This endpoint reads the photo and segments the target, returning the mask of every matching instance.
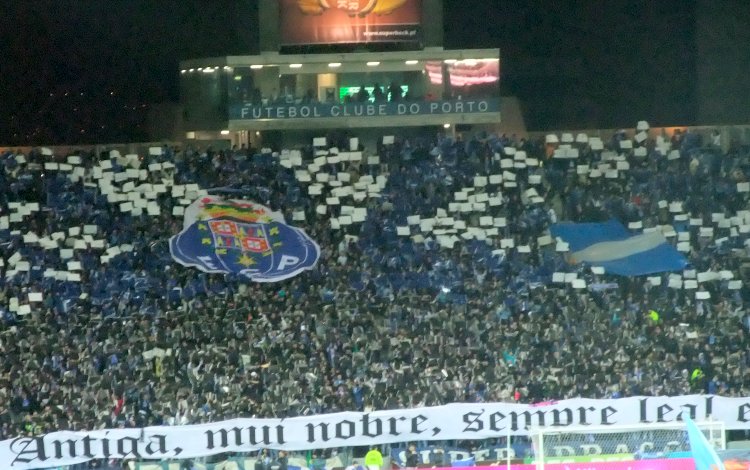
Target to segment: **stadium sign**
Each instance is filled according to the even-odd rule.
[[[108,429],[82,432],[62,431],[33,437],[25,436],[0,442],[0,463],[4,469],[36,469],[81,463],[94,459],[161,459],[192,458],[230,452],[246,452],[267,448],[293,451],[417,441],[458,440],[478,440],[507,435],[528,435],[530,428],[552,426],[565,428],[569,426],[638,425],[645,427],[650,423],[679,423],[681,412],[686,409],[697,420],[713,420],[725,423],[726,429],[747,429],[750,425],[750,398],[691,395],[676,397],[636,397],[617,399],[572,399],[536,405],[504,403],[454,404],[435,407],[381,411],[369,413],[349,412],[284,419],[238,419],[206,424],[173,427],[161,426],[136,429]]]
[[[452,115],[470,113],[496,113],[500,111],[499,99],[493,98],[473,100],[421,101],[393,103],[352,103],[334,104],[330,103],[296,104],[257,106],[234,106],[230,108],[230,120],[300,119],[370,117],[444,115]]]

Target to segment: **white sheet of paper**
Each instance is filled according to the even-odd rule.
[[[701,272],[697,274],[697,282],[701,283],[714,281],[719,279],[720,277],[719,273],[710,271],[705,271],[707,272]]]
[[[352,216],[352,221],[355,223],[360,223],[365,221],[367,216],[367,209],[365,208],[355,208],[353,213]]]
[[[501,197],[491,197],[488,199],[488,203],[490,207],[492,207],[501,206],[503,201]]]
[[[634,222],[629,222],[628,224],[628,228],[632,230],[641,229],[643,228],[643,222],[641,221],[636,221]]]
[[[28,232],[23,235],[23,242],[27,244],[38,243],[39,241],[39,237],[33,232]]]

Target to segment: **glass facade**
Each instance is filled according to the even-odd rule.
[[[228,115],[227,99],[229,86],[227,70],[217,67],[211,68],[189,69],[181,73],[180,88],[181,99],[183,106],[183,120],[191,125],[191,129],[202,130],[212,130],[221,128],[226,123]]]
[[[229,121],[310,119],[319,118],[495,113],[499,111],[499,93],[500,65],[498,59],[440,60],[407,60],[343,64],[334,62],[297,64],[229,66],[182,69],[181,74],[181,90],[185,122],[189,129],[217,129],[227,125]]]

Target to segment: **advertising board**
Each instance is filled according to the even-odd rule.
[[[280,0],[280,37],[282,46],[406,42],[419,42],[421,38],[421,0]]]

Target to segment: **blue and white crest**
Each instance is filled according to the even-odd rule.
[[[258,282],[274,282],[289,278],[314,267],[320,256],[320,248],[303,230],[286,224],[265,207],[244,201],[227,201],[214,198],[206,198],[195,203],[200,206],[187,211],[184,229],[170,240],[170,249],[173,259],[182,265],[194,267],[206,272],[238,273]],[[215,218],[206,218],[212,215],[220,216]],[[189,216],[196,220],[187,220]]]

